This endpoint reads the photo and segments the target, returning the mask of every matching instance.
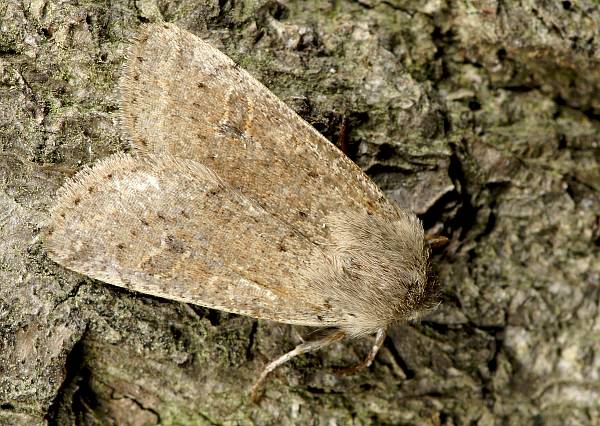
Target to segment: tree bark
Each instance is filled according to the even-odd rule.
[[[540,1],[286,1],[170,2],[157,0],[77,2],[3,0],[0,11],[0,424],[108,424],[131,425],[176,424],[408,424],[506,424],[591,425],[600,423],[600,37],[600,8],[594,0],[550,2]],[[301,357],[277,370],[267,384],[264,399],[255,406],[246,393],[266,362],[291,349],[308,330],[237,316],[121,290],[73,273],[53,263],[44,252],[39,236],[55,191],[79,169],[114,152],[128,150],[115,121],[118,95],[116,85],[128,41],[143,21],[170,21],[210,41],[254,75],[334,143],[343,121],[347,127],[344,149],[396,202],[417,212],[430,232],[449,236],[450,244],[432,259],[444,292],[441,307],[417,323],[395,325],[371,368],[348,378],[334,375],[331,368],[351,365],[367,354],[372,341],[341,342],[322,352]]]

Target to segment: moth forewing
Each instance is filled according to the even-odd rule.
[[[311,326],[325,326],[336,322],[336,318],[317,297],[311,297],[300,273],[315,246],[293,229],[273,218],[270,214],[219,179],[211,170],[199,163],[165,154],[161,158],[116,154],[81,172],[61,190],[46,230],[46,248],[55,261],[73,270],[115,285],[158,296],[265,319]],[[272,249],[274,240],[287,250]]]
[[[194,35],[169,23],[145,25],[130,47],[120,84],[121,98],[120,120],[124,135],[131,142],[136,155],[116,154],[81,172],[61,189],[45,233],[45,245],[52,258],[65,267],[115,285],[170,299],[279,322],[333,328],[333,332],[318,341],[305,343],[268,365],[253,389],[254,395],[269,371],[296,355],[322,347],[345,336],[357,337],[377,332],[376,343],[362,366],[370,364],[382,343],[389,323],[410,318],[416,311],[429,307],[434,291],[427,278],[427,257],[422,226],[415,215],[390,203],[379,188],[349,159],[248,73],[222,53]]]
[[[167,152],[180,157],[193,159],[211,168],[225,181],[248,197],[253,199],[276,217],[290,224],[309,238],[327,242],[326,217],[344,211],[351,215],[366,212],[393,215],[395,210],[380,190],[353,162],[247,72],[235,64],[231,59],[196,36],[171,24],[155,24],[144,28],[130,49],[127,63],[120,85],[122,93],[121,112],[123,130],[137,150],[161,154]]]

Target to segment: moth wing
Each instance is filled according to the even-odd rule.
[[[374,213],[395,218],[397,213],[378,187],[348,158],[260,83],[228,57],[196,36],[171,24],[162,23],[145,26],[131,47],[121,82],[121,121],[123,130],[135,148],[143,152],[168,153],[185,158],[190,158],[208,166],[230,185],[258,203],[273,215],[315,241],[328,241],[328,215],[344,212],[348,215]]]
[[[53,260],[73,270],[108,283],[148,294],[279,322],[317,326],[335,325],[336,318],[331,308],[307,291],[303,270],[318,248],[295,230],[231,188],[207,167],[196,162],[165,155],[159,159],[116,154],[81,172],[61,189],[44,234],[45,245]]]

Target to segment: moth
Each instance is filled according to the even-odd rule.
[[[367,358],[352,371],[369,366],[382,345],[390,323],[413,319],[437,304],[437,284],[428,275],[429,246],[420,220],[411,212],[395,205],[352,161],[230,58],[189,32],[167,22],[144,26],[130,47],[120,84],[120,123],[124,137],[131,142],[132,154],[117,153],[81,171],[60,189],[43,234],[45,246],[52,259],[67,268],[104,282],[150,295],[262,319],[329,329],[324,338],[303,343],[266,366],[251,392],[256,396],[270,371],[295,356],[315,350],[346,337],[358,338],[376,333],[375,342]]]

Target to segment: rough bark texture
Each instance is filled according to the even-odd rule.
[[[564,1],[279,1],[22,1],[2,0],[0,8],[0,424],[50,424],[324,424],[506,424],[591,425],[600,422],[600,30],[600,8],[594,0]],[[371,369],[355,376],[337,377],[330,367],[352,364],[366,354],[371,341],[336,344],[332,349],[293,360],[274,375],[259,406],[248,402],[246,392],[264,363],[298,343],[297,329],[131,293],[79,276],[49,261],[37,237],[58,186],[83,165],[126,148],[113,121],[117,100],[116,84],[126,44],[142,21],[169,20],[207,39],[245,67],[334,142],[344,116],[348,125],[347,152],[393,199],[418,211],[427,228],[451,236],[450,246],[434,259],[444,290],[444,304],[419,324],[395,326]]]

